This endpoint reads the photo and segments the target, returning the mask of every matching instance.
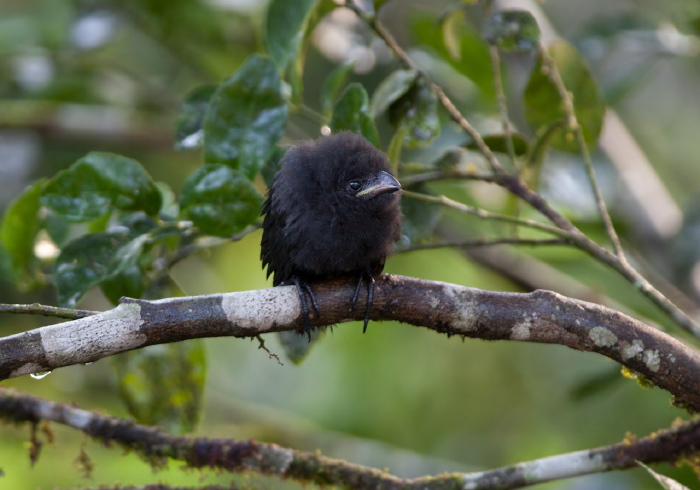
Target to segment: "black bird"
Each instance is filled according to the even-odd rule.
[[[307,282],[341,276],[354,276],[358,278],[352,302],[354,309],[363,280],[367,282],[368,299],[362,332],[366,331],[373,299],[374,277],[382,271],[393,242],[400,238],[401,214],[399,203],[401,186],[392,175],[386,156],[360,135],[349,132],[341,132],[337,134],[298,144],[287,151],[280,163],[281,167],[275,177],[263,206],[263,233],[261,243],[261,256],[263,267],[267,266],[267,277],[272,273],[274,286],[296,284],[304,318],[304,331],[310,336],[309,307],[304,293],[309,295],[311,305],[318,315],[318,304]]]

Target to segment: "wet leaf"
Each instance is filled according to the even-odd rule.
[[[404,139],[404,144],[410,148],[424,146],[432,142],[440,133],[441,127],[437,112],[438,104],[437,96],[429,85],[421,79],[417,79],[408,92],[393,103],[389,109],[389,120],[397,127],[405,128]]]
[[[131,414],[139,423],[151,426],[161,426],[171,433],[182,434],[193,430],[201,416],[204,384],[206,377],[206,361],[204,343],[200,338],[183,342],[150,346],[135,352],[129,352],[112,357],[117,376],[119,391]]]
[[[203,139],[203,132],[202,128],[205,116],[209,106],[209,102],[216,90],[216,86],[206,85],[197,88],[191,91],[185,98],[182,104],[179,118],[177,123],[175,147],[180,150],[187,149],[193,149],[201,146]]]
[[[318,0],[270,0],[265,20],[265,45],[268,52],[280,70],[284,71],[297,56],[311,15]]]
[[[529,52],[538,49],[540,37],[540,31],[536,21],[530,12],[523,10],[503,10],[493,14],[486,19],[482,27],[482,37],[491,45],[497,47],[503,51],[516,52]]]
[[[393,103],[407,93],[413,85],[418,75],[417,71],[413,70],[395,70],[379,84],[374,93],[372,99],[370,112],[375,117],[379,115]]]
[[[552,58],[566,88],[572,95],[576,116],[582,128],[585,141],[590,151],[595,147],[602,127],[605,108],[598,86],[584,60],[574,47],[564,41],[558,41],[547,47],[547,52]],[[543,62],[541,54],[532,73],[525,92],[525,114],[528,122],[537,129],[560,120],[566,121],[567,117],[562,100],[548,73],[543,72]],[[551,143],[552,147],[563,151],[574,152],[579,151],[575,136],[570,128],[566,128],[552,136]]]
[[[92,221],[104,216],[114,208],[127,211],[142,211],[150,215],[156,215],[160,209],[161,198],[154,182],[139,163],[129,158],[109,153],[92,152],[76,162],[67,169],[60,172],[42,189],[41,203],[69,221]]]
[[[106,279],[113,277],[134,265],[140,256],[147,239],[145,235],[135,237],[131,234],[126,232],[108,232],[85,235],[70,242],[63,248],[54,265],[54,282],[57,290],[59,305],[67,307],[74,307],[82,298],[86,292]]]
[[[41,224],[39,213],[41,207],[40,198],[43,188],[46,183],[46,179],[41,179],[26,189],[16,198],[8,206],[0,224],[0,244],[4,249],[11,264],[12,273],[16,283],[24,289],[30,286],[34,272],[36,260],[34,253],[34,243]]]
[[[369,111],[369,101],[367,93],[363,86],[358,83],[352,83],[346,88],[335,106],[330,126],[334,133],[344,130],[358,132],[379,148],[379,137],[377,129]]]
[[[210,107],[204,121],[204,134],[205,162],[211,164],[226,164],[252,181],[272,153],[278,140],[282,137],[287,120],[287,105],[281,91],[281,83],[275,64],[268,58],[253,54],[233,75],[218,87],[210,103]]]
[[[242,230],[247,226],[255,221],[259,215],[263,198],[257,191],[253,185],[242,173],[224,165],[205,165],[193,173],[184,184],[180,200],[181,212],[190,219],[202,232],[217,236],[229,236]]]

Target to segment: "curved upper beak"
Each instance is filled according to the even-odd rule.
[[[390,174],[384,171],[380,171],[372,180],[368,182],[366,186],[357,193],[355,197],[372,198],[384,194],[396,192],[402,189],[398,180]]]

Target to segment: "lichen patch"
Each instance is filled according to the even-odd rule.
[[[601,347],[610,347],[614,345],[618,340],[617,336],[610,330],[604,327],[597,326],[599,327],[593,327],[589,332],[589,336],[596,346]]]

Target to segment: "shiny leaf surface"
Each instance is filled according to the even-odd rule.
[[[109,153],[93,152],[78,160],[66,170],[59,172],[43,189],[40,202],[69,221],[92,221],[104,216],[113,208],[128,211],[143,211],[147,214],[154,215],[160,210],[161,198],[154,182],[139,163],[127,157]]]
[[[274,146],[283,134],[287,119],[287,106],[281,91],[281,83],[275,64],[268,58],[253,54],[233,75],[218,87],[210,103],[210,107],[204,121],[204,134],[205,162],[211,164],[224,164],[238,170],[250,180],[254,179],[260,169],[274,150]]]
[[[205,165],[193,173],[184,185],[180,201],[182,213],[194,222],[195,226],[205,233],[217,236],[228,236],[241,230],[255,221],[259,215],[263,198],[248,179],[239,172],[225,165]]]

